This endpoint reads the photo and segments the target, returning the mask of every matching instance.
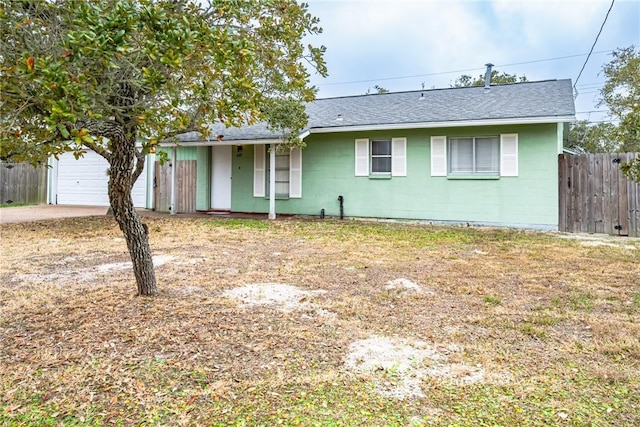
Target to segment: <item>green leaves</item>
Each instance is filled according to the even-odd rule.
[[[522,82],[527,82],[528,80],[525,75],[519,77],[515,74],[512,75],[505,72],[500,73],[496,70],[492,70],[491,75],[491,84],[506,84]],[[451,86],[457,88],[461,87],[482,86],[485,84],[485,75],[481,74],[475,79],[469,75],[462,75],[456,79]]]
[[[640,152],[640,50],[633,45],[629,47],[617,49],[612,52],[613,59],[602,68],[607,81],[601,90],[601,100],[599,105],[605,105],[609,108],[612,118],[617,121],[617,125],[609,123],[611,139],[616,143],[615,151],[628,152]],[[636,181],[640,181],[640,161],[638,157],[620,167],[628,177]]]
[[[633,159],[628,162],[621,164],[621,169],[625,174],[630,179],[637,182],[640,182],[640,155]]]
[[[634,46],[618,49],[612,52],[613,59],[602,68],[607,80],[601,91],[602,98],[600,105],[605,104],[609,109],[613,117],[619,121],[618,128],[618,137],[621,143],[623,151],[640,151],[640,50]]]
[[[59,131],[63,138],[67,139],[70,138],[70,134],[66,127],[63,123],[58,123],[57,127]]]
[[[293,99],[270,99],[265,106],[265,113],[268,117],[270,129],[276,132],[280,132],[284,141],[288,147],[304,146],[304,142],[298,137],[299,133],[298,130],[304,128],[307,122],[307,118],[304,105]]]
[[[608,153],[618,151],[620,144],[617,133],[617,129],[615,125],[611,123],[605,123],[590,124],[587,120],[583,120],[572,123],[569,134],[569,138],[566,147],[580,151],[595,153],[600,153],[604,152]]]
[[[77,136],[71,130],[75,124],[87,118],[112,122],[122,127],[125,134],[156,141],[187,131],[202,131],[204,138],[210,124],[219,121],[235,126],[257,121],[267,121],[286,138],[299,132],[306,124],[302,103],[314,99],[314,90],[309,85],[308,64],[324,76],[326,69],[323,58],[324,48],[301,44],[304,36],[321,32],[317,19],[310,15],[306,5],[290,0],[267,1],[237,0],[230,2],[211,2],[188,0],[107,0],[97,2],[69,0],[63,2],[8,2],[0,16],[0,52],[1,137],[13,140],[12,144],[4,144],[2,154],[12,155],[5,148],[24,157],[42,158],[69,149],[69,140],[88,144],[92,135]],[[39,140],[46,140],[47,144],[34,148]]]

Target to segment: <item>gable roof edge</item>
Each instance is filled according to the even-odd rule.
[[[187,141],[168,141],[159,143],[158,146],[165,148],[166,147],[185,147],[208,146],[223,146],[246,145],[273,144],[279,144],[283,143],[283,139],[265,138],[261,139],[257,138],[255,139],[231,139],[219,141],[215,139],[211,139],[205,140],[203,139]]]
[[[575,116],[554,116],[552,117],[535,117],[531,118],[499,119],[474,120],[456,121],[431,122],[411,123],[377,124],[344,126],[309,128],[304,132],[315,133],[353,132],[362,131],[391,130],[416,129],[441,128],[446,127],[465,127],[480,126],[503,125],[514,125],[575,122]]]

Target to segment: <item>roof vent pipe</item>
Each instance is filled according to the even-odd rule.
[[[484,65],[487,67],[485,77],[485,84],[484,88],[487,90],[490,89],[491,80],[492,68],[494,65],[495,64],[488,63]]]

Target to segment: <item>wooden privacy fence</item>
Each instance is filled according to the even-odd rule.
[[[638,153],[621,153],[617,154],[600,154],[560,155],[558,160],[559,172],[559,231],[596,233],[640,237],[640,183],[628,180],[620,169],[621,163],[631,160]]]
[[[163,212],[170,212],[171,200],[171,173],[174,162],[176,167],[176,180],[175,184],[176,196],[176,213],[186,213],[195,212],[196,208],[196,192],[197,170],[197,164],[196,160],[180,160],[176,162],[169,161],[160,166],[160,162],[155,162],[154,193],[154,207],[156,211]]]
[[[39,204],[46,203],[47,185],[47,168],[43,166],[39,167],[34,167],[28,164],[20,163],[10,163],[0,162],[0,204]]]

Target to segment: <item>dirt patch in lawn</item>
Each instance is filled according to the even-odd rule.
[[[589,247],[596,247],[600,246],[617,248],[621,248],[634,251],[640,249],[640,238],[621,236],[613,236],[602,234],[567,233],[559,233],[557,237],[579,241],[581,245]]]
[[[384,287],[384,289],[392,291],[393,290],[397,291],[401,293],[407,292],[408,293],[422,293],[433,294],[433,291],[426,289],[413,281],[405,278],[399,278],[388,281]]]
[[[415,341],[403,339],[374,336],[354,343],[349,348],[349,352],[345,359],[345,365],[347,369],[361,375],[361,379],[373,382],[376,392],[386,397],[401,399],[426,397],[420,385],[428,377],[439,379],[445,379],[453,384],[464,385],[487,381],[485,369],[480,364],[473,366],[462,363],[452,363],[451,359],[460,358],[464,351],[460,346],[453,344],[446,347],[421,341]],[[503,374],[499,376],[504,380],[508,375]],[[497,375],[493,374],[491,378],[496,379]]]
[[[238,301],[247,306],[266,305],[275,306],[286,311],[292,311],[308,305],[308,300],[315,295],[327,292],[323,290],[304,291],[292,285],[276,283],[264,283],[260,284],[251,284],[225,291],[221,295]]]
[[[119,271],[132,270],[132,262],[130,261],[104,263],[89,267],[80,267],[79,265],[82,261],[86,262],[88,257],[84,256],[67,256],[54,264],[62,266],[66,269],[59,272],[43,273],[29,273],[15,274],[10,281],[20,283],[24,282],[33,283],[54,283],[61,284],[70,281],[74,283],[86,283],[98,280]],[[153,258],[154,267],[159,267],[176,258],[170,255],[155,255]]]
[[[585,246],[579,240],[559,238],[556,234],[503,230],[329,221],[275,221],[175,218],[147,218],[160,293],[152,298],[138,298],[125,243],[113,218],[101,217],[3,225],[0,270],[0,425],[112,424],[181,425],[556,425],[560,423],[607,425],[636,425],[640,423],[640,274],[639,241],[625,240],[625,246]]]

